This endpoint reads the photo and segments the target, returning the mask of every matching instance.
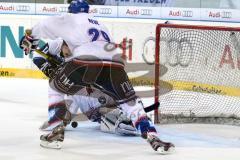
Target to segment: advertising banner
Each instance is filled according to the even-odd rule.
[[[201,10],[200,8],[178,8],[170,7],[172,8],[168,7],[162,7],[161,10],[161,18],[168,19],[172,19],[189,20],[200,20],[201,14],[200,16]]]
[[[52,15],[56,14],[67,13],[68,9],[68,5],[62,4],[36,4],[36,14],[54,14]]]
[[[126,6],[119,6],[118,9],[118,15],[119,17],[123,17],[140,18],[161,18],[160,12],[159,8],[155,7],[142,7]]]
[[[0,8],[0,14],[33,14],[37,13],[35,11],[35,4],[33,3],[2,3],[1,1]]]
[[[132,18],[155,19],[182,20],[207,21],[236,22],[240,22],[240,10],[236,8],[232,9],[227,9],[226,5],[222,3],[222,6],[225,6],[224,9],[214,8],[201,8],[201,6],[192,8],[187,6],[185,7],[178,7],[169,5],[165,6],[152,7],[148,6],[122,6],[100,5],[91,5],[89,13],[96,17],[123,18]],[[29,3],[4,3],[6,2],[0,4],[0,14],[21,14],[50,15],[54,15],[58,14],[67,13],[68,9],[68,4],[63,4]]]
[[[240,10],[228,9],[216,9],[206,8],[202,8],[201,11],[201,18],[200,18],[201,20],[218,21],[230,21],[234,22],[232,21],[239,22],[240,20]]]
[[[90,9],[89,13],[95,15],[93,16],[104,17],[118,17],[118,7],[116,6],[100,6],[94,5],[96,6],[91,6]]]

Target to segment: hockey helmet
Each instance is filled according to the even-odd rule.
[[[48,41],[49,49],[50,54],[55,55],[56,55],[60,54],[63,43],[63,39],[59,38],[58,38],[54,40],[50,40]]]
[[[88,3],[84,0],[73,0],[70,4],[68,8],[68,12],[71,13],[75,14],[78,13],[83,13],[81,12],[88,13],[89,11],[89,7]]]

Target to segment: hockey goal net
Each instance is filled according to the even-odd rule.
[[[160,101],[160,105],[159,109],[155,111],[155,122],[166,123],[175,123],[198,122],[203,123],[207,122],[212,123],[219,123],[240,125],[239,121],[240,117],[240,28],[223,27],[215,26],[173,25],[175,24],[159,24],[156,28],[155,65],[155,101]],[[172,87],[171,91],[161,94],[161,90],[167,88],[160,82],[164,82]]]

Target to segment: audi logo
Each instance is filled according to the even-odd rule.
[[[224,18],[228,18],[226,19],[232,18],[232,12],[227,12],[223,11],[221,15],[223,19]]]
[[[183,11],[182,14],[183,17],[193,17],[193,12],[191,11]]]
[[[100,8],[99,10],[99,14],[111,14],[112,13],[112,9],[110,8]]]
[[[24,11],[25,12],[30,10],[30,6],[24,5],[20,5],[16,6],[16,11]]]
[[[68,12],[68,7],[60,7],[59,10],[59,12]]]
[[[178,66],[178,65],[182,67],[188,67],[193,60],[194,56],[193,53],[194,47],[191,42],[187,39],[186,38],[176,39],[172,38],[162,37],[160,41],[163,47],[167,48],[166,52],[163,53],[165,58],[165,62],[161,63],[163,64],[167,64],[173,67]],[[151,43],[155,43],[156,41],[157,40],[153,37],[148,37],[143,44],[142,52],[143,50],[142,56],[143,60],[149,65],[153,65],[155,62],[155,57],[154,52],[147,53],[144,48],[150,46],[151,48]],[[189,51],[187,52],[183,49],[183,45],[184,47],[188,46],[189,47]]]
[[[141,15],[152,15],[152,10],[150,9],[141,9],[141,13],[140,11]]]

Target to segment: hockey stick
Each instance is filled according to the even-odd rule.
[[[158,108],[160,104],[161,103],[157,102],[145,108],[144,109],[145,112],[147,113],[154,110],[158,109]]]
[[[58,65],[59,65],[62,63],[56,59],[53,55],[47,54],[38,49],[34,49],[33,51],[34,51],[45,58],[47,60],[51,63]],[[27,36],[31,36],[32,34],[32,30],[30,29],[26,29],[25,32],[26,37]],[[27,46],[31,48],[32,45],[29,45]],[[28,43],[27,41],[26,43]]]
[[[62,63],[59,61],[54,57],[52,55],[46,54],[40,50],[37,49],[33,51],[35,51],[35,52],[42,56],[46,59],[51,63],[58,65],[59,65]]]
[[[158,109],[158,108],[160,104],[161,103],[157,102],[153,104],[149,106],[148,106],[145,108],[144,109],[145,112],[147,113],[152,111],[156,109]],[[76,121],[72,121],[71,124],[72,127],[75,128],[78,126],[78,122]],[[75,114],[77,115],[73,115],[73,118],[77,117],[79,115]]]

